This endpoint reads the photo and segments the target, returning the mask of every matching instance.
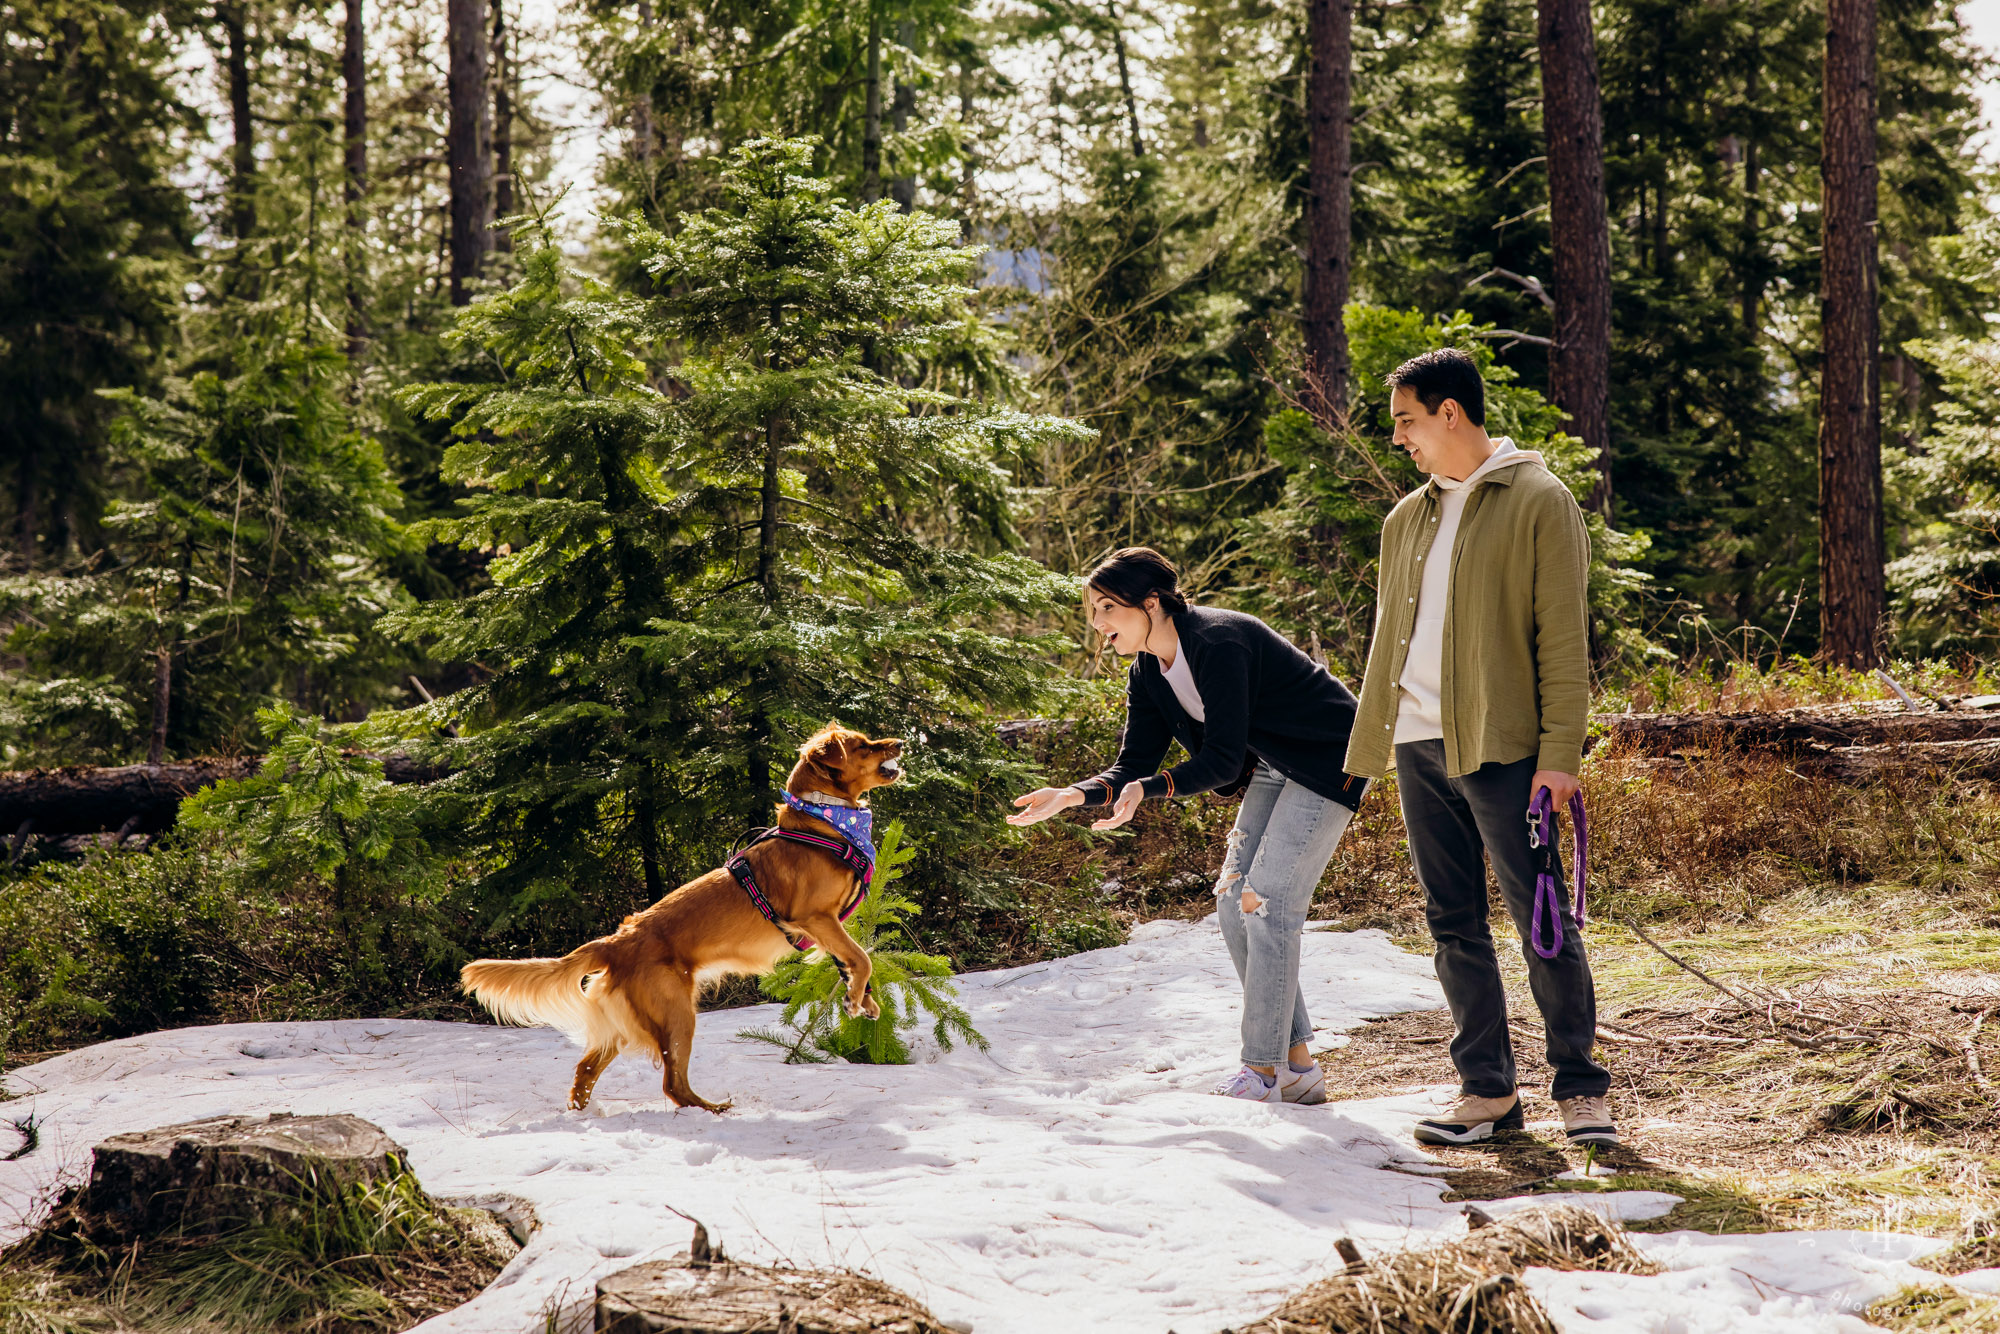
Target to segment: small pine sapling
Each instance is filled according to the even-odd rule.
[[[850,935],[872,958],[870,990],[882,1011],[878,1019],[847,1015],[840,1004],[847,987],[832,957],[820,948],[787,958],[760,981],[766,994],[785,1003],[780,1027],[742,1033],[785,1049],[787,1063],[819,1063],[838,1058],[862,1064],[908,1064],[912,1056],[902,1033],[930,1017],[932,1036],[943,1050],[950,1051],[956,1038],[985,1051],[988,1045],[957,998],[947,958],[891,946],[897,939],[912,945],[906,920],[922,911],[917,904],[892,888],[918,853],[918,846],[905,840],[901,820],[890,822],[882,834],[871,889],[846,925]]]

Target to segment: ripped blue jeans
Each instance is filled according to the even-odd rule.
[[[1314,793],[1260,762],[1242,799],[1216,886],[1219,922],[1232,963],[1244,987],[1241,1058],[1244,1064],[1283,1067],[1289,1047],[1308,1042],[1313,1029],[1299,983],[1302,934],[1315,890],[1353,814],[1348,808]]]

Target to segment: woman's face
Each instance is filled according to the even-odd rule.
[[[1131,656],[1144,649],[1152,626],[1151,618],[1145,609],[1122,604],[1096,588],[1086,589],[1086,599],[1092,628],[1102,635],[1114,652],[1122,656]]]

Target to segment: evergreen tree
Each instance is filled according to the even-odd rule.
[[[1562,430],[1562,413],[1497,360],[1484,331],[1463,312],[1427,318],[1420,312],[1350,305],[1347,316],[1359,391],[1349,430],[1335,434],[1322,429],[1300,403],[1274,414],[1266,428],[1271,453],[1288,471],[1282,500],[1242,523],[1242,561],[1256,571],[1239,582],[1243,601],[1299,640],[1319,647],[1337,674],[1359,678],[1372,625],[1381,524],[1398,501],[1425,480],[1394,441],[1385,376],[1404,360],[1439,347],[1462,347],[1478,361],[1488,389],[1486,429],[1543,454],[1551,471],[1581,501],[1596,482],[1595,454]],[[1634,662],[1656,651],[1630,613],[1647,577],[1632,565],[1646,551],[1646,537],[1616,531],[1595,511],[1584,512],[1592,547],[1589,589],[1595,633],[1602,656]]]
[[[1058,420],[995,411],[922,383],[984,336],[970,320],[964,278],[977,252],[957,245],[957,226],[883,202],[853,210],[810,173],[811,141],[757,140],[735,151],[723,181],[729,206],[685,217],[671,239],[635,220],[624,231],[657,288],[643,300],[571,271],[546,230],[527,249],[521,283],[466,310],[458,334],[506,369],[502,382],[424,386],[407,395],[417,410],[455,423],[446,476],[475,488],[465,515],[424,525],[434,539],[496,551],[489,590],[400,612],[394,626],[442,656],[485,663],[492,679],[440,702],[427,716],[463,726],[463,738],[437,743],[458,770],[449,797],[464,807],[463,833],[498,854],[481,890],[484,909],[503,927],[539,904],[532,928],[552,936],[602,928],[603,908],[577,896],[580,882],[657,895],[708,866],[742,830],[766,817],[794,741],[827,719],[911,737],[909,778],[879,804],[923,803],[932,844],[955,853],[970,830],[991,828],[994,789],[1008,768],[980,717],[1033,703],[1041,669],[997,620],[1045,615],[1075,596],[1070,585],[1005,550],[1014,540],[997,456],[1082,429]]]
[[[147,382],[158,350],[174,327],[176,293],[192,230],[186,198],[170,178],[182,161],[177,145],[196,120],[172,88],[176,41],[160,5],[141,0],[21,0],[0,15],[0,319],[0,515],[10,520],[5,541],[23,568],[91,549],[104,496],[104,425],[109,413],[97,390]]]
[[[354,661],[394,594],[378,563],[398,540],[390,515],[399,501],[376,446],[347,429],[342,357],[333,349],[300,347],[252,366],[232,379],[209,372],[168,383],[157,397],[127,391],[114,396],[126,409],[113,438],[117,498],[105,516],[109,545],[75,573],[20,576],[0,584],[0,599],[17,616],[8,646],[26,658],[38,680],[14,686],[5,732],[23,757],[160,759],[255,741],[254,710],[276,697],[344,711],[374,703],[366,660]]]

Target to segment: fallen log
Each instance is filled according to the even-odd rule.
[[[42,840],[121,829],[127,836],[156,834],[173,826],[181,800],[219,782],[245,779],[257,773],[264,757],[250,756],[212,757],[164,764],[109,767],[77,766],[0,773],[0,839],[7,839],[10,853],[18,858],[20,846],[30,835]],[[432,781],[441,773],[397,753],[381,757],[388,782],[405,783]]]
[[[1602,745],[1610,754],[1669,755],[1686,750],[1747,749],[1807,750],[1813,748],[1947,743],[2000,738],[2000,695],[1946,700],[1950,707],[1933,711],[1912,711],[1899,701],[1874,701],[1805,707],[1769,712],[1713,713],[1603,714],[1593,718],[1603,729]]]

